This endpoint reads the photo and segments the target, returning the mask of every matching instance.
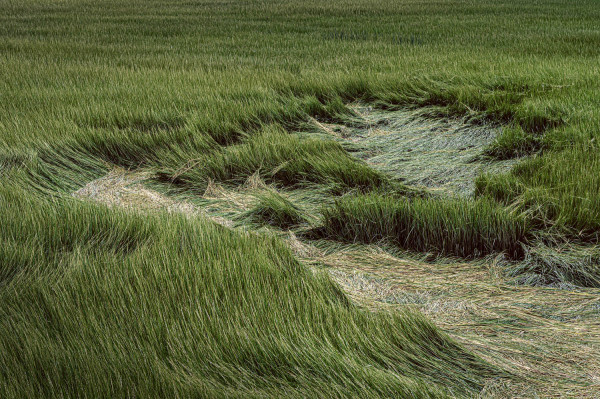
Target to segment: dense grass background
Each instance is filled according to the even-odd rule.
[[[90,2],[69,0],[61,2],[29,1],[2,1],[0,20],[0,93],[1,165],[16,165],[49,144],[54,152],[73,151],[128,166],[151,164],[169,174],[211,148],[232,143],[266,123],[292,127],[304,116],[339,117],[342,102],[358,98],[381,103],[443,106],[443,111],[512,122],[517,130],[509,130],[494,153],[504,157],[542,148],[553,154],[538,161],[535,170],[549,170],[542,178],[510,175],[510,182],[524,185],[523,190],[535,193],[548,186],[554,207],[544,210],[554,223],[566,226],[572,235],[597,228],[600,211],[595,196],[598,191],[598,162],[577,163],[579,159],[595,157],[600,120],[598,98],[598,9],[595,2],[544,1],[536,3],[471,1],[407,1],[391,3],[354,0],[329,3],[310,1],[208,3],[112,1]],[[164,154],[177,158],[174,165],[161,163]],[[564,184],[564,178],[587,182],[583,184]],[[545,207],[549,203],[542,198],[535,201]],[[571,173],[573,163],[578,164],[578,173]],[[571,202],[578,197],[577,212]]]
[[[209,178],[235,184],[258,170],[271,183],[296,187],[308,182],[334,186],[333,192],[380,190],[389,184],[388,178],[353,160],[336,144],[290,136],[310,118],[341,120],[349,114],[343,103],[359,99],[383,107],[427,107],[436,115],[461,114],[476,122],[490,120],[512,125],[488,153],[500,158],[541,152],[507,175],[481,177],[477,191],[527,214],[535,228],[551,228],[562,236],[596,242],[600,221],[598,139],[600,123],[599,32],[600,8],[595,0],[573,1],[374,1],[370,0],[217,2],[81,0],[43,1],[0,0],[0,175],[2,182],[0,273],[2,384],[3,396],[193,395],[218,396],[388,396],[399,393],[436,396],[447,386],[459,393],[482,386],[481,365],[419,317],[408,315],[375,315],[354,309],[327,280],[306,272],[276,240],[240,235],[202,221],[161,216],[143,217],[74,202],[56,194],[68,193],[105,172],[113,164],[130,168],[145,167],[190,193],[202,192]],[[460,204],[434,203],[467,216],[459,220],[485,224],[478,211],[489,200]],[[519,241],[511,218],[500,216],[508,222],[482,226],[507,238],[501,242]],[[479,232],[457,224],[471,235],[458,235],[441,248],[460,248],[461,240]],[[484,244],[489,250],[511,249]]]

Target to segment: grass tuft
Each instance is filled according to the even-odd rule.
[[[492,144],[486,149],[485,154],[499,160],[503,160],[531,155],[542,150],[544,146],[542,139],[539,135],[525,132],[520,126],[511,126],[503,128],[500,136],[496,138]]]
[[[493,202],[485,199],[475,201],[456,199],[449,200],[429,199],[395,199],[380,195],[364,195],[346,196],[336,202],[334,206],[324,209],[321,234],[327,237],[346,241],[372,243],[384,240],[388,240],[403,249],[472,258],[503,251],[511,257],[518,258],[523,255],[522,243],[527,240],[528,228],[523,219],[507,211]]]
[[[264,224],[278,227],[284,229],[288,229],[303,223],[307,221],[303,215],[301,210],[288,199],[279,193],[273,190],[265,190],[254,195],[256,202],[254,206],[242,216],[243,218],[257,224]]]

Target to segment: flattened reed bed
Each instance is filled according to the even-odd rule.
[[[600,290],[586,288],[554,289],[543,286],[518,286],[506,283],[504,262],[501,257],[491,257],[465,262],[450,259],[435,263],[422,261],[373,245],[346,245],[328,246],[317,256],[305,260],[329,270],[332,276],[354,301],[372,310],[403,308],[419,309],[461,342],[491,362],[513,372],[519,378],[491,381],[479,397],[486,398],[578,397],[591,399],[597,397],[600,374]]]
[[[594,247],[572,244],[560,244],[552,247],[539,243],[526,249],[524,258],[521,262],[509,263],[504,268],[507,277],[512,277],[514,283],[536,286],[546,286],[573,290],[579,287],[600,287],[600,251],[595,245]]]
[[[421,186],[441,195],[466,197],[473,196],[475,178],[483,172],[496,173],[509,170],[515,163],[517,159],[498,160],[487,157],[486,151],[502,134],[502,127],[496,124],[474,124],[463,120],[426,116],[428,109],[415,109],[386,110],[378,109],[368,104],[349,104],[354,116],[344,118],[344,123],[329,123],[314,121],[317,130],[326,133],[341,143],[356,157],[366,161],[372,167],[412,186]]]

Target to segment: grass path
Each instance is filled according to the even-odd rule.
[[[351,246],[309,261],[321,263],[329,268],[332,276],[355,301],[372,309],[413,307],[419,309],[444,330],[486,359],[513,372],[521,379],[508,384],[489,387],[489,397],[596,397],[600,386],[600,289],[581,289],[571,291],[548,288],[509,285],[499,273],[499,267],[494,259],[476,262],[429,263],[395,256],[376,246]]]

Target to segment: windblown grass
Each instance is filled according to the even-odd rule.
[[[427,322],[399,314],[370,314],[349,306],[331,282],[304,270],[275,239],[240,235],[201,221],[176,216],[136,216],[94,204],[80,204],[62,196],[79,189],[115,167],[138,168],[176,184],[186,196],[202,194],[211,180],[236,186],[257,172],[268,183],[289,189],[318,185],[321,194],[374,191],[395,198],[349,197],[347,219],[357,223],[330,235],[351,241],[370,232],[397,239],[399,230],[412,240],[400,242],[415,249],[470,256],[501,250],[519,256],[520,243],[529,227],[596,243],[600,224],[598,134],[600,131],[597,22],[600,10],[596,1],[474,2],[408,0],[165,2],[161,0],[65,0],[0,1],[0,168],[3,202],[0,209],[0,388],[5,396],[353,396],[441,395],[442,385],[458,395],[479,387],[478,364]],[[489,151],[494,157],[507,158],[540,151],[539,156],[503,175],[487,175],[478,180],[478,195],[489,197],[475,201],[399,199],[407,190],[389,177],[354,159],[339,144],[293,134],[313,118],[339,124],[353,118],[347,103],[362,102],[381,109],[427,108],[429,116],[457,115],[472,123],[492,121],[514,127]],[[375,198],[375,204],[359,210],[360,198]],[[402,223],[387,225],[391,217],[404,214]],[[514,214],[496,205],[493,199],[516,209]],[[525,213],[532,226],[526,225],[515,213]],[[334,207],[329,212],[333,222],[339,215]]]
[[[248,220],[253,223],[270,225],[285,229],[307,222],[301,210],[288,199],[276,191],[267,189],[255,194],[256,202],[252,208],[243,215],[243,218]]]
[[[380,187],[388,183],[390,178],[357,161],[347,154],[340,145],[332,141],[309,139],[302,140],[276,126],[270,126],[239,144],[226,147],[221,151],[211,152],[171,169],[160,172],[163,178],[187,189],[203,192],[209,180],[234,183],[241,183],[258,171],[267,182],[278,183],[287,186],[300,186],[309,182],[333,185],[342,191],[354,188],[363,190]],[[187,158],[175,151],[164,154],[161,158],[165,164],[176,164],[177,160]]]
[[[2,397],[86,397],[127,396],[145,397],[250,396],[256,397],[307,396],[383,396],[442,397],[451,391],[460,395],[481,387],[484,378],[494,375],[495,371],[462,349],[418,315],[403,313],[370,313],[350,305],[344,295],[324,275],[315,275],[295,260],[287,248],[276,238],[240,234],[201,219],[161,215],[139,215],[72,200],[57,202],[36,199],[23,192],[2,188],[0,200],[3,224],[0,301],[0,391]]]
[[[496,252],[505,252],[512,257],[520,257],[523,253],[522,243],[526,240],[528,229],[524,219],[508,212],[491,201],[485,200],[471,201],[467,200],[409,199],[400,200],[378,195],[358,195],[342,197],[333,207],[324,209],[322,234],[329,237],[346,241],[372,243],[384,240],[389,240],[403,249],[472,258]]]
[[[512,204],[515,208],[528,214],[528,218],[540,228],[547,229],[555,234],[596,242],[600,225],[600,202],[596,200],[600,183],[600,156],[589,146],[577,146],[570,150],[554,151],[543,156],[525,160],[507,174],[498,176],[483,175],[476,183],[478,194],[491,197],[506,204]]]

